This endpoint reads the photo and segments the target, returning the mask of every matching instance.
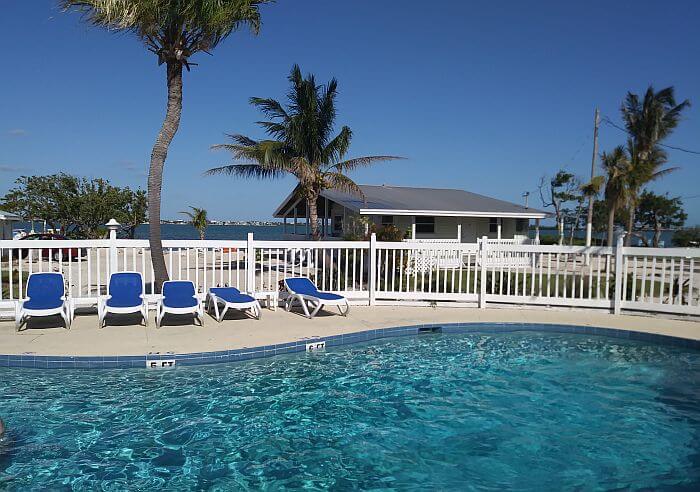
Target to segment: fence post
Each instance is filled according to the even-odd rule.
[[[375,304],[376,298],[376,285],[377,277],[376,279],[377,267],[377,257],[376,234],[372,233],[370,237],[369,252],[369,304],[371,305]]]
[[[621,313],[621,305],[623,294],[622,290],[623,280],[623,266],[624,240],[625,234],[619,234],[615,251],[615,278],[614,301],[613,313],[617,315]]]
[[[105,225],[109,231],[109,262],[110,274],[117,271],[117,256],[116,237],[117,231],[120,225],[113,217]]]
[[[246,289],[249,293],[253,293],[255,290],[255,269],[256,263],[254,243],[254,236],[252,232],[247,234],[246,261]]]
[[[480,242],[479,254],[480,260],[480,280],[479,303],[479,308],[486,308],[486,296],[487,288],[486,290],[487,274],[486,264],[487,258],[487,254],[488,236],[483,236]]]

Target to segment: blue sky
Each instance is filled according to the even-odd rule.
[[[229,132],[262,137],[254,122],[261,117],[247,102],[250,96],[283,98],[287,88],[286,76],[294,62],[323,82],[334,76],[339,80],[339,123],[349,125],[355,133],[350,155],[393,154],[409,158],[356,172],[352,176],[359,183],[461,188],[520,203],[523,191],[536,191],[539,178],[563,166],[585,177],[590,171],[593,111],[597,105],[603,114],[619,123],[619,105],[627,90],[643,92],[650,83],[659,88],[674,84],[679,99],[688,98],[694,103],[668,144],[700,151],[700,43],[696,32],[700,3],[693,1],[482,2],[450,1],[435,3],[410,0],[282,0],[263,8],[263,28],[256,38],[243,31],[232,36],[210,56],[197,56],[198,66],[185,76],[183,119],[165,166],[163,217],[174,217],[189,205],[205,207],[214,219],[267,219],[294,184],[291,178],[272,182],[244,181],[226,177],[202,177],[203,170],[230,162],[226,154],[209,150]],[[109,33],[82,23],[76,14],[63,14],[52,0],[8,0],[3,7],[0,27],[5,43],[0,91],[0,194],[21,174],[41,174],[61,171],[109,179],[116,184],[145,187],[145,174],[152,146],[165,110],[165,71],[132,35]],[[684,197],[691,224],[700,223],[700,156],[671,151],[671,163],[682,169],[652,186],[654,190]],[[609,149],[624,141],[624,135],[610,126],[601,125],[600,150]]]

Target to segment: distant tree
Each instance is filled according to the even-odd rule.
[[[673,245],[679,247],[700,247],[700,226],[695,226],[693,227],[679,230],[674,233],[672,240]]]
[[[670,135],[679,123],[682,111],[690,106],[688,99],[680,103],[676,102],[673,86],[656,91],[650,85],[642,98],[635,94],[628,92],[621,108],[621,114],[626,130],[630,136],[627,145],[630,167],[627,177],[628,234],[626,244],[630,245],[635,222],[635,212],[640,191],[645,185],[677,169],[677,167],[663,168],[667,161],[667,154],[659,144]]]
[[[579,180],[571,173],[562,169],[559,171],[549,180],[545,177],[541,178],[539,186],[540,197],[544,207],[553,207],[558,231],[558,244],[563,244],[564,238],[564,230],[567,217],[571,217],[571,212],[567,210],[566,205],[567,203],[578,199],[580,186]]]
[[[637,227],[643,230],[654,230],[654,235],[652,241],[652,247],[659,247],[662,230],[666,229],[682,227],[685,223],[687,216],[683,209],[683,205],[680,197],[669,198],[667,195],[658,195],[649,191],[644,191],[639,197],[635,214]],[[645,235],[638,235],[648,247],[649,243]]]
[[[111,185],[108,180],[82,178],[63,173],[45,176],[22,176],[15,181],[16,185],[0,201],[0,206],[19,215],[26,220],[45,220],[50,228],[60,231],[64,234],[79,238],[97,238],[104,235],[104,225],[109,219],[114,218],[123,223],[135,226],[145,221],[145,204],[137,208],[132,208],[140,200],[145,201],[145,192],[141,190],[134,191],[127,187],[122,188]]]
[[[134,191],[128,188],[124,189],[124,200],[125,204],[123,209],[123,213],[116,218],[121,224],[126,236],[130,239],[134,239],[136,229],[139,225],[143,224],[146,220],[148,204],[147,195],[145,191],[139,190]]]
[[[179,127],[182,109],[183,66],[189,71],[194,64],[189,58],[200,52],[209,53],[233,32],[246,25],[256,34],[260,26],[259,6],[268,0],[60,0],[60,4],[67,10],[73,8],[79,11],[89,23],[111,30],[133,33],[142,41],[147,50],[155,54],[159,65],[165,65],[168,96],[165,118],[152,150],[148,184],[149,241],[156,286],[159,292],[162,284],[168,277],[162,249],[160,222],[161,193],[163,169],[169,147]]]
[[[189,222],[198,232],[201,240],[205,239],[206,228],[208,224],[207,211],[204,209],[190,206],[191,212],[179,212],[185,215],[190,218]]]
[[[211,169],[206,172],[210,175],[222,173],[245,178],[271,179],[290,174],[297,179],[298,185],[295,191],[299,197],[305,200],[309,211],[311,234],[314,239],[319,239],[317,200],[324,189],[334,189],[364,198],[361,188],[345,173],[381,161],[401,159],[395,156],[368,156],[343,160],[350,147],[352,132],[349,127],[343,126],[338,134],[334,135],[336,112],[337,80],[333,78],[327,85],[318,85],[313,75],[302,76],[299,66],[294,65],[289,78],[292,87],[288,95],[289,101],[286,108],[275,99],[251,98],[250,102],[264,113],[270,120],[258,122],[272,139],[258,141],[242,135],[229,135],[234,143],[217,145],[213,147],[231,151],[234,159],[244,162]]]

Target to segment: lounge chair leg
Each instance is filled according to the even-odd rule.
[[[310,315],[307,305],[305,301],[302,297],[299,296],[297,297],[301,305],[305,315],[308,319],[312,319],[312,315]]]
[[[69,313],[62,311],[61,314],[61,316],[63,319],[67,330],[70,330],[70,326]]]
[[[319,302],[311,314],[310,318],[312,318],[316,316],[316,315],[320,310],[323,306],[323,304]]]

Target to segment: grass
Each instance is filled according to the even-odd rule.
[[[14,269],[12,272],[12,284],[10,284],[10,271],[3,271],[0,277],[0,284],[2,292],[2,298],[5,299],[12,297],[16,299],[21,297],[19,282],[20,276],[18,270]],[[22,286],[26,285],[26,282],[29,275],[28,272],[22,272]],[[12,296],[9,294],[12,290]]]

